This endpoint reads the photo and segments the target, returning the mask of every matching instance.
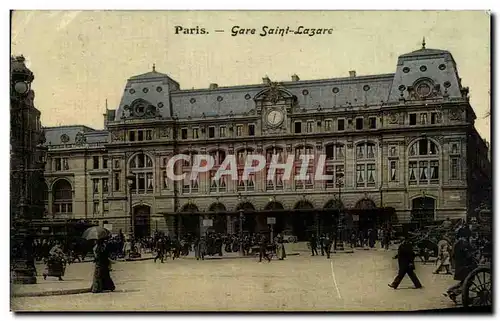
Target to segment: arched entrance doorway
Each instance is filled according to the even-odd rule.
[[[355,210],[351,216],[353,223],[354,227],[356,227],[360,230],[364,231],[366,233],[368,229],[376,228],[377,220],[377,207],[373,200],[367,198],[363,198],[356,203],[354,208]]]
[[[133,217],[134,225],[134,237],[136,240],[142,238],[151,236],[151,219],[150,215],[151,210],[149,206],[145,205],[140,205],[133,208],[134,218]]]
[[[189,203],[182,207],[180,217],[180,234],[183,235],[189,234],[197,237],[200,233],[200,217],[199,210],[197,206],[191,203]]]
[[[420,225],[418,226],[423,226],[430,223],[434,221],[435,217],[435,213],[436,201],[434,198],[428,197],[419,197],[412,200],[411,218],[411,222]]]
[[[222,203],[218,202],[217,203],[213,203],[209,208],[209,212],[211,212],[212,213],[208,216],[213,220],[213,225],[211,230],[212,230],[216,233],[226,233],[227,227],[227,217],[226,212],[227,212],[226,208]]]
[[[293,232],[297,237],[299,241],[304,241],[310,238],[310,234],[317,234],[316,217],[315,212],[311,211],[314,207],[310,202],[305,200],[301,200],[295,204],[294,208],[294,212],[292,215],[292,220]]]
[[[235,224],[234,225],[234,229],[235,233],[240,233],[239,226],[239,212],[243,210],[243,216],[242,225],[244,233],[254,233],[255,231],[256,225],[255,208],[252,203],[248,202],[242,202],[236,207],[236,211],[238,211],[238,216],[234,220]]]

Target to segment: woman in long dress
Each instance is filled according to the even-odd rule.
[[[66,263],[65,259],[65,255],[60,245],[59,241],[56,241],[56,243],[49,252],[49,256],[46,260],[46,265],[45,269],[43,273],[43,278],[45,279],[49,276],[58,278],[58,280],[63,281],[62,276],[64,276]]]
[[[285,249],[283,237],[282,238],[281,234],[278,234],[277,238],[276,236],[276,255],[279,260],[284,260],[282,259],[286,258],[286,254]]]
[[[115,287],[114,283],[111,278],[110,273],[110,264],[109,253],[104,240],[100,239],[102,240],[97,240],[96,244],[94,248],[95,265],[94,276],[92,285],[91,289],[93,293],[98,293],[106,291],[114,291]]]

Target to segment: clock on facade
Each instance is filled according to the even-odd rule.
[[[278,110],[273,110],[269,111],[266,117],[267,123],[272,126],[277,126],[281,124],[282,123],[284,119],[284,115],[282,111]]]

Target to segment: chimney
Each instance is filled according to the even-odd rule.
[[[299,76],[295,74],[293,76],[292,74],[292,78],[291,76],[293,82],[296,82],[300,80]]]
[[[263,84],[268,85],[272,84],[271,83],[271,81],[268,76],[264,76],[266,77],[262,78],[263,82]]]
[[[350,72],[349,70],[349,76],[352,77],[356,77],[356,71],[355,70],[351,70]]]
[[[209,89],[212,90],[217,89],[218,88],[218,84],[214,83],[212,83],[209,85]]]

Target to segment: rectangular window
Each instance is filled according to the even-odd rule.
[[[431,124],[439,124],[440,122],[440,118],[441,118],[439,113],[438,112],[434,112],[432,113],[431,114]]]
[[[428,169],[428,162],[426,161],[420,161],[419,164],[419,183],[427,183],[428,181],[429,176]]]
[[[129,134],[129,141],[135,141],[135,131],[130,131]]]
[[[334,186],[334,166],[327,166],[325,170],[325,175],[330,176],[332,177],[325,181],[325,187],[328,188],[333,188]]]
[[[215,127],[211,126],[210,128],[209,126],[209,131],[208,135],[209,133],[209,138],[214,138],[215,136]]]
[[[192,135],[193,139],[198,139],[199,137],[199,129],[197,128],[193,128],[192,131]]]
[[[369,128],[372,129],[376,129],[376,117],[370,117],[369,120]]]
[[[146,185],[148,192],[152,192],[154,188],[153,181],[153,174],[151,173],[147,173],[146,176]]]
[[[103,159],[102,166],[103,164],[103,169],[107,169],[108,167],[108,158],[104,156],[103,155]]]
[[[243,125],[237,125],[236,128],[236,136],[239,137],[243,135]]]
[[[308,133],[312,133],[313,131],[313,126],[314,122],[312,121],[308,121],[307,123],[306,132]]]
[[[254,136],[255,134],[255,125],[253,124],[249,124],[248,127],[248,135],[250,136]]]
[[[108,193],[108,178],[104,178],[102,179],[103,193]]]
[[[416,125],[417,121],[417,115],[415,114],[410,114],[409,117],[409,125]]]
[[[93,192],[94,194],[98,194],[99,192],[99,179],[94,179],[92,180],[93,182]]]
[[[363,118],[356,118],[356,130],[362,130],[363,128]]]
[[[459,179],[459,158],[455,157],[451,158],[451,165],[450,178],[453,179]]]
[[[144,191],[146,186],[145,175],[145,173],[140,173],[137,175],[138,179],[138,187],[139,191]]]
[[[120,173],[118,172],[114,174],[114,189],[115,191],[119,191],[120,189]]]
[[[357,186],[365,186],[365,165],[363,164],[356,166],[356,178]]]
[[[100,205],[98,201],[94,201],[96,202],[93,202],[93,213],[95,214],[99,214],[100,212]]]
[[[427,113],[421,113],[420,116],[420,124],[422,125],[426,125],[427,123]]]
[[[186,128],[182,128],[181,131],[181,139],[186,140],[188,137],[188,129]]]
[[[335,181],[336,187],[342,187],[344,184],[344,175],[345,168],[344,170],[344,165],[336,165],[335,168]]]
[[[439,179],[439,162],[437,161],[430,161],[430,179],[432,184],[438,183]]]
[[[332,129],[332,120],[325,120],[325,131],[331,131]]]
[[[300,121],[296,121],[298,122],[295,122],[294,132],[297,134],[302,132],[302,123]]]
[[[367,164],[367,185],[371,187],[374,186],[375,186],[375,164]]]
[[[146,130],[146,140],[152,140],[152,130]]]
[[[221,126],[219,129],[219,137],[226,137],[226,128],[225,126]]]
[[[99,156],[93,156],[93,169],[99,169]]]
[[[390,181],[397,181],[397,162],[395,161],[390,161],[390,174],[389,172]]]
[[[167,189],[168,187],[168,179],[167,172],[165,169],[162,173],[162,185],[163,189]]]
[[[336,145],[335,148],[335,156],[337,160],[343,160],[345,157],[344,149],[344,145]]]
[[[108,201],[103,201],[103,214],[107,214],[109,211],[109,205]]]
[[[62,169],[62,162],[61,158],[55,158],[55,171],[61,171]]]
[[[411,161],[413,162],[409,162],[409,183],[412,184],[416,184],[417,178],[417,162],[415,161]]]
[[[144,132],[141,130],[139,130],[137,134],[137,140],[139,141],[143,141],[144,139]]]
[[[62,166],[63,170],[69,170],[69,163],[67,158],[63,158],[62,161]]]
[[[344,131],[345,129],[345,120],[343,119],[338,119],[337,122],[337,127],[338,131]]]

